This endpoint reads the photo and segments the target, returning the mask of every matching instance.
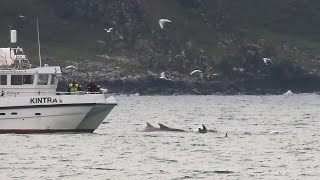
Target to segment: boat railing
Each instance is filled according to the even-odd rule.
[[[101,90],[103,91],[95,92],[84,91],[70,92],[56,92],[56,95],[79,95],[94,94],[104,94],[105,98],[106,98],[113,95],[113,94],[108,93],[108,90]]]
[[[102,92],[96,92],[82,91],[78,91],[76,92],[56,92],[57,95],[77,95],[92,94],[102,94]]]
[[[36,95],[36,94],[40,96],[52,94],[59,95],[78,95],[95,94],[104,94],[107,98],[109,94],[107,91],[93,92],[86,91],[70,92],[57,92],[53,93],[43,92],[40,91],[35,93],[36,92],[17,92],[5,91],[7,92],[1,91],[0,93],[0,97],[11,96],[17,97],[18,96],[21,94],[29,94]]]

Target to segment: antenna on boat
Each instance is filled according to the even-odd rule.
[[[39,58],[39,65],[41,68],[41,53],[40,40],[39,33],[39,29],[38,16],[37,19],[37,32],[38,44]]]

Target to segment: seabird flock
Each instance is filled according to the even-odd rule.
[[[168,23],[172,23],[172,21],[168,19],[162,18],[158,21],[161,29],[165,29],[165,25]],[[262,59],[265,64],[266,65],[270,65],[267,63],[271,63],[273,61],[269,58],[266,57],[262,58]],[[202,75],[202,71],[198,69],[194,69],[190,74],[190,76],[195,74],[198,73],[201,75]],[[159,78],[162,79],[168,80],[168,79],[165,74],[165,72],[162,72]],[[107,31],[105,32],[109,33],[115,28],[110,27],[109,28],[105,28],[104,31]],[[76,70],[78,69],[74,66],[70,65],[71,66],[67,66],[66,69],[72,69]],[[21,18],[26,18],[25,16],[20,14],[18,17]],[[216,74],[216,73],[212,75],[214,76],[218,76],[220,74]],[[102,41],[98,41],[98,43],[105,43]]]
[[[164,29],[165,28],[165,24],[173,22],[171,20],[163,18],[162,18],[158,20],[159,24],[159,25],[161,29]],[[267,65],[268,65],[268,62],[272,62],[272,60],[268,58],[264,57],[263,59],[262,57],[263,62]],[[196,73],[200,73],[201,75],[202,71],[200,70],[196,69],[194,70],[189,74],[192,75]],[[110,27],[109,28],[105,28],[104,31],[107,31],[105,32],[109,33],[115,28]],[[165,74],[166,73],[162,72],[160,77],[161,79],[165,79],[167,80],[166,76],[165,78]],[[77,70],[78,69],[74,66],[67,66],[66,69],[73,69]],[[23,19],[27,18],[23,15],[21,14],[17,16],[19,17],[17,18],[21,18]],[[97,41],[98,43],[105,44],[105,42],[101,41]],[[220,74],[213,74],[215,76]]]

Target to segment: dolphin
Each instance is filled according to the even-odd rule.
[[[204,126],[206,125],[202,124],[202,129],[200,128],[199,127],[197,132],[202,133],[207,133],[208,132],[215,133],[218,131],[213,129],[214,130],[209,130]]]
[[[198,128],[198,132],[201,133],[207,133],[208,132],[206,127],[202,124],[202,128],[203,126],[202,130],[201,128]]]
[[[213,129],[211,130],[207,130],[207,132],[215,133],[219,132],[217,130]]]
[[[160,126],[160,130],[163,131],[172,131],[181,132],[185,132],[185,130],[173,128],[168,127],[160,123],[157,124]]]
[[[185,131],[181,129],[171,128],[164,125],[160,123],[158,123],[159,127],[160,128],[152,126],[150,123],[146,122],[147,125],[146,128],[142,131],[147,132],[162,131],[170,131],[181,132],[185,132]]]
[[[146,132],[160,131],[160,128],[155,127],[150,124],[151,123],[146,122],[147,126],[145,127],[143,131]]]

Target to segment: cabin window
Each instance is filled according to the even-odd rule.
[[[11,85],[18,85],[29,84],[33,84],[33,82],[34,76],[32,75],[11,75]]]
[[[7,75],[0,75],[0,85],[7,85]]]
[[[41,115],[41,113],[35,113],[35,115]]]
[[[5,115],[5,113],[0,113],[0,115]]]
[[[33,82],[34,76],[32,75],[23,75],[23,84],[33,84]]]
[[[53,85],[55,84],[56,76],[57,75],[53,75],[51,76],[51,80],[50,84]]]
[[[49,76],[48,74],[39,74],[38,79],[38,85],[47,85],[48,84],[48,80]]]
[[[17,115],[17,112],[12,112],[11,115]]]
[[[22,75],[11,75],[11,85],[22,85],[22,81],[23,83],[22,79]]]

